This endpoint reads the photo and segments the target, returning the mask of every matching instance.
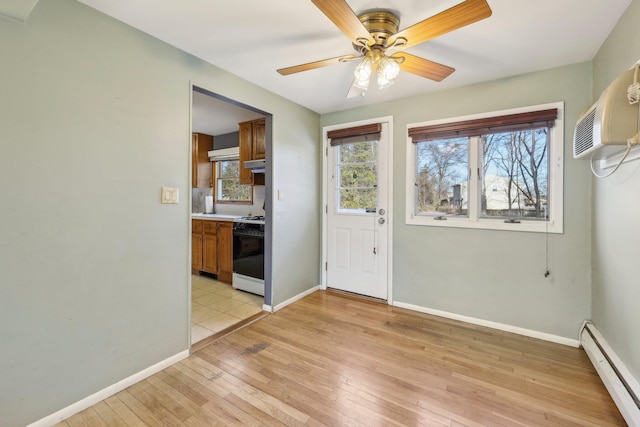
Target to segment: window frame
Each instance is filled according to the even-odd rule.
[[[215,184],[213,190],[215,197],[215,203],[224,204],[253,204],[253,186],[249,184],[240,184],[239,181],[240,177],[239,173],[241,168],[238,168],[238,175],[235,179],[237,180],[239,185],[245,185],[251,187],[249,192],[250,198],[247,200],[231,200],[219,199],[220,188],[220,182],[223,180],[229,180],[234,178],[220,178],[220,168],[222,162],[231,162],[235,161],[239,163],[240,167],[240,159],[229,159],[227,160],[221,160],[214,162],[215,164],[213,168],[214,179],[213,180]]]
[[[530,232],[563,233],[563,207],[564,201],[563,192],[564,170],[563,166],[564,148],[564,102],[552,103],[435,120],[407,124],[407,135],[409,135],[409,129],[424,126],[430,126],[460,121],[480,119],[498,116],[530,112],[556,108],[559,114],[549,134],[549,153],[548,202],[549,220],[518,218],[519,223],[507,223],[504,218],[481,217],[480,195],[481,187],[480,179],[482,173],[479,169],[481,164],[482,156],[479,136],[469,137],[469,204],[468,217],[448,217],[444,220],[435,216],[420,215],[416,214],[416,202],[417,190],[415,185],[417,177],[417,144],[408,136],[406,141],[406,224],[450,228],[462,228]]]

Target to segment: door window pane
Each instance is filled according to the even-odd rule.
[[[378,141],[367,141],[340,145],[336,147],[336,182],[338,193],[338,210],[346,210],[363,211],[368,208],[377,208],[377,184],[378,180],[377,159],[377,151]]]
[[[482,150],[481,206],[480,217],[543,219],[548,218],[549,147],[549,128],[541,128],[532,130],[485,135],[481,136]]]
[[[416,203],[416,214],[435,216],[468,216],[468,189],[469,175],[468,148],[469,142],[468,138],[454,138],[420,142],[417,146]]]

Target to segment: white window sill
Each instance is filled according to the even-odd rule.
[[[539,221],[523,220],[519,223],[505,223],[503,219],[484,219],[472,220],[468,218],[461,218],[449,217],[445,220],[438,220],[431,216],[425,216],[411,215],[406,218],[406,225],[412,225],[429,226],[433,227],[452,228],[477,229],[503,231],[530,232],[563,234],[562,224],[559,224],[555,221]]]

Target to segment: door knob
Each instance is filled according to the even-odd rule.
[[[382,225],[383,224],[386,222],[384,218],[379,218],[378,221],[378,223]]]
[[[387,212],[383,209],[381,209],[378,211],[379,215],[383,215]]]

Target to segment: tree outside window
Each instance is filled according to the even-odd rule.
[[[548,219],[549,147],[549,128],[539,128],[531,130],[484,135],[481,137],[483,161],[481,216],[486,217],[541,219]]]
[[[340,210],[363,210],[377,207],[377,150],[378,144],[376,140],[339,145],[337,152],[337,183],[339,196],[338,205]]]
[[[218,202],[252,202],[252,187],[249,185],[243,185],[239,183],[240,164],[239,160],[231,160],[227,161],[217,161],[217,175],[216,198]]]
[[[422,142],[417,145],[417,213],[439,216],[448,215],[457,215],[466,216],[468,169],[468,138],[457,138]]]
[[[470,200],[474,204],[479,197],[480,206],[479,218],[503,218],[548,219],[549,157],[549,127],[529,130],[482,135],[478,137],[442,139],[421,142],[417,144],[416,214],[435,216],[468,216]],[[477,144],[480,154],[477,169],[480,174],[478,195],[469,195],[470,150],[468,144]]]

